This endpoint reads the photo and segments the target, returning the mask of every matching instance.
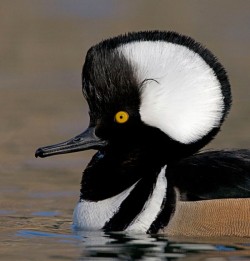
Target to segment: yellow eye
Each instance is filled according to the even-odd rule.
[[[118,123],[122,124],[127,122],[129,118],[129,114],[127,112],[123,111],[120,111],[116,113],[115,117],[115,121]]]

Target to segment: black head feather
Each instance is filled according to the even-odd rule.
[[[94,46],[88,51],[82,73],[83,93],[88,102],[90,109],[90,116],[94,125],[98,121],[105,121],[114,117],[115,113],[120,110],[127,110],[140,119],[139,110],[141,102],[140,94],[143,83],[150,79],[143,79],[140,83],[136,77],[136,69],[123,55],[117,48],[132,42],[155,41],[162,41],[184,46],[201,56],[207,64],[211,67],[221,86],[224,105],[219,126],[212,128],[210,132],[198,141],[191,145],[196,151],[211,141],[218,132],[222,123],[229,112],[232,100],[229,81],[225,70],[214,55],[207,49],[199,43],[189,37],[173,32],[150,31],[129,33],[105,40]]]

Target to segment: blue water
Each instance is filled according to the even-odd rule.
[[[190,239],[174,240],[163,236],[155,235],[136,235],[121,233],[88,232],[75,231],[70,234],[51,233],[31,230],[21,230],[17,232],[16,236],[30,239],[39,238],[52,238],[57,241],[58,244],[70,244],[78,247],[83,251],[80,260],[205,260],[209,261],[240,260],[250,260],[250,253],[248,249],[249,243],[228,243],[228,245],[223,245],[219,243],[209,243],[209,239],[191,239],[196,242],[190,242]]]

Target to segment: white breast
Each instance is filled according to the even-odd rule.
[[[109,220],[118,212],[123,201],[127,198],[138,182],[138,181],[130,187],[119,194],[113,197],[104,200],[96,201],[98,202],[84,200],[80,201],[75,208],[73,216],[73,225],[77,228],[85,230],[98,230],[102,229]],[[149,196],[142,209],[127,228],[126,231],[142,232],[145,233],[150,227],[159,214],[161,210],[162,204],[166,196],[167,184],[167,180],[165,176],[166,165],[161,170],[157,178],[153,191]]]
[[[116,196],[104,200],[96,201],[98,202],[84,200],[80,201],[76,206],[73,215],[73,225],[77,228],[88,230],[98,230],[103,228],[106,222],[108,222],[114,215],[119,210],[120,206],[134,188],[136,186],[137,182]]]

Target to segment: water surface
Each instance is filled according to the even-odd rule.
[[[81,68],[87,48],[105,38],[129,31],[160,29],[177,31],[191,36],[204,44],[216,54],[225,66],[231,79],[234,101],[232,110],[221,132],[209,148],[250,148],[250,122],[249,118],[250,106],[250,70],[250,29],[250,2],[242,0],[201,1],[197,0],[161,1],[142,0],[117,2],[113,0],[94,1],[90,0],[11,0],[0,0],[0,32],[1,36],[0,47],[0,117],[1,121],[0,130],[0,254],[0,260],[163,260],[204,260],[208,261],[243,260],[250,260],[249,244],[250,239],[242,238],[199,239],[191,238],[167,238],[163,236],[135,235],[118,233],[108,234],[101,232],[85,232],[72,230],[72,213],[79,196],[81,173],[94,152],[83,152],[70,155],[64,155],[43,159],[34,159],[34,152],[38,147],[64,141],[83,131],[88,124],[88,110],[81,94]]]

